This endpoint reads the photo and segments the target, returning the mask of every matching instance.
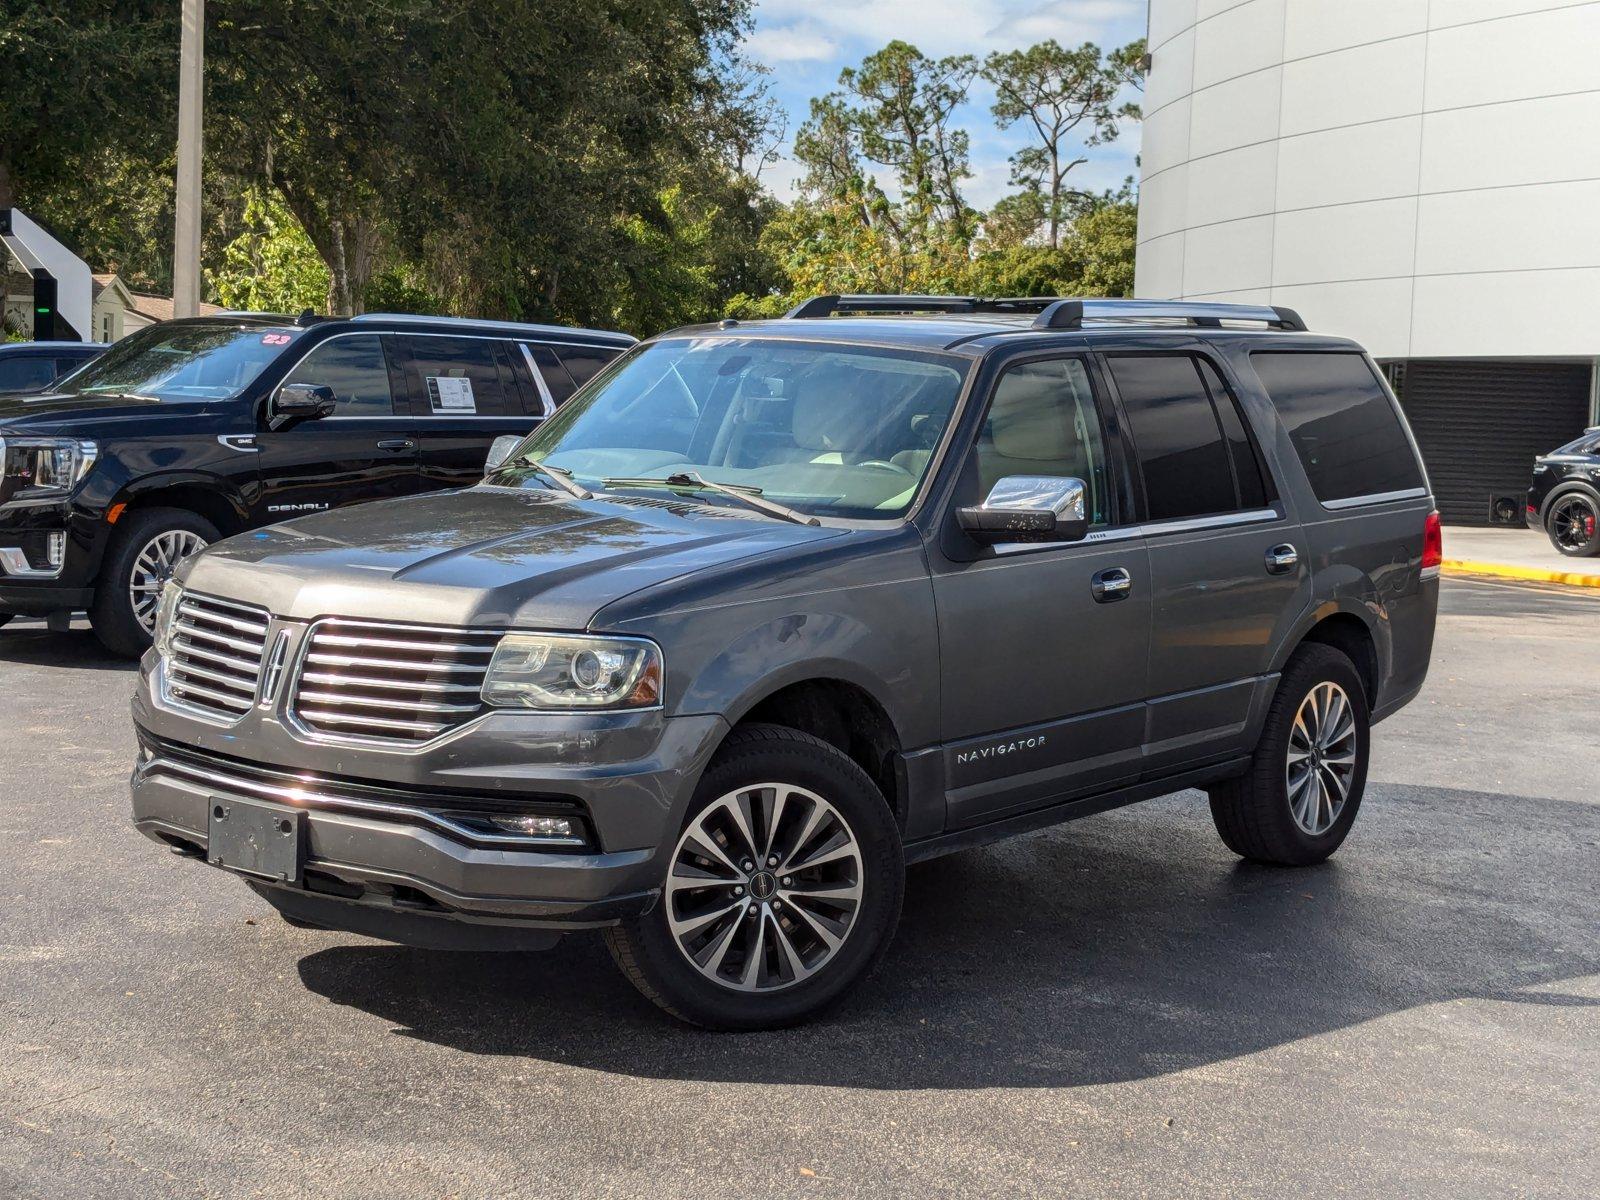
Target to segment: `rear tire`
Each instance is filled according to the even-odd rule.
[[[1302,866],[1322,862],[1342,844],[1357,814],[1363,796],[1370,749],[1370,717],[1362,680],[1348,656],[1329,646],[1309,642],[1296,651],[1283,672],[1248,772],[1209,789],[1211,811],[1218,833],[1227,846],[1245,859],[1273,865]]]
[[[1580,492],[1570,492],[1559,496],[1551,503],[1546,517],[1545,528],[1552,545],[1563,555],[1573,557],[1590,557],[1600,554],[1600,506],[1587,494]]]
[[[216,527],[196,513],[174,508],[151,508],[131,510],[119,526],[103,563],[90,616],[94,633],[109,652],[122,657],[139,658],[152,642],[154,608],[162,584],[181,559],[219,539]],[[141,603],[136,607],[134,598],[137,593]]]
[[[811,1018],[836,1001],[868,972],[884,952],[898,923],[904,887],[904,865],[898,828],[883,795],[860,767],[832,745],[785,726],[753,725],[734,730],[701,779],[682,833],[664,851],[664,893],[651,913],[605,930],[606,942],[619,968],[646,997],[681,1020],[721,1031],[781,1028]]]

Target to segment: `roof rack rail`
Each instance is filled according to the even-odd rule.
[[[785,314],[785,319],[817,319],[845,313],[1014,313],[1018,314],[1039,313],[1062,299],[1058,297],[988,297],[943,295],[845,294],[816,296],[799,304]]]
[[[1033,322],[1034,329],[1067,330],[1081,329],[1087,320],[1132,321],[1182,321],[1195,327],[1220,328],[1223,321],[1263,322],[1270,327],[1288,331],[1304,332],[1308,327],[1295,310],[1280,306],[1263,306],[1207,302],[1092,299],[1088,300],[1059,300],[1048,305]]]
[[[989,297],[945,295],[839,294],[816,296],[797,305],[785,314],[785,319],[819,319],[849,313],[1036,314],[1033,329],[1076,330],[1089,320],[1126,321],[1181,321],[1195,327],[1220,328],[1224,321],[1257,322],[1286,331],[1305,331],[1307,327],[1296,311],[1285,307],[1205,302],[1110,299],[1071,299],[1059,297]]]

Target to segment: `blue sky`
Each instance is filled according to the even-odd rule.
[[[1146,0],[757,0],[754,32],[746,46],[751,57],[771,69],[774,93],[788,113],[790,138],[806,116],[810,99],[834,89],[841,68],[855,65],[894,38],[908,41],[933,58],[966,52],[981,57],[991,51],[1021,48],[1051,36],[1066,46],[1090,40],[1104,47],[1123,45],[1145,34]],[[958,112],[958,123],[970,133],[973,176],[967,183],[968,201],[984,209],[1009,190],[1007,157],[1022,143],[1021,130],[998,131],[988,110],[993,96],[981,79],[975,83],[966,106]],[[1079,187],[1112,188],[1135,171],[1139,130],[1130,124],[1116,143],[1092,151],[1092,161],[1074,172]],[[763,171],[762,180],[779,198],[790,199],[798,169],[786,157]]]

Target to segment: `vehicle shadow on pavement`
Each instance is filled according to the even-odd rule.
[[[12,663],[70,669],[131,671],[137,669],[137,663],[110,654],[86,627],[75,627],[66,633],[53,633],[41,622],[23,622],[15,621],[0,629],[0,666]]]
[[[1234,861],[1216,844],[1202,800],[1190,793],[912,869],[899,936],[873,976],[828,1017],[798,1030],[729,1036],[686,1029],[639,998],[615,970],[598,938],[574,936],[544,955],[454,955],[363,943],[321,950],[300,960],[300,977],[313,992],[395,1023],[397,1033],[475,1054],[516,1055],[638,1077],[896,1089],[1071,1086],[1142,1079],[1249,1054],[1422,1005],[1473,997],[1537,1004],[1585,1006],[1600,1003],[1555,985],[1600,970],[1600,906],[1589,869],[1600,837],[1600,807],[1441,789],[1376,789],[1349,845],[1330,863],[1296,872],[1261,868]],[[1441,810],[1497,830],[1490,850],[1479,834],[1442,845],[1436,818]]]

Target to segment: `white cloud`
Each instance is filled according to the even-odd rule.
[[[770,65],[778,63],[824,61],[836,58],[841,50],[838,44],[825,34],[799,26],[768,26],[755,29],[745,40],[744,47],[749,56],[757,61]]]
[[[1135,37],[1144,29],[1144,0],[878,0],[760,0],[756,13],[757,29],[800,21],[841,43],[865,44],[870,52],[895,39],[910,41],[926,53],[938,56],[1017,48],[1050,36],[1069,45],[1085,40],[1110,39],[1120,31],[1131,28]]]

